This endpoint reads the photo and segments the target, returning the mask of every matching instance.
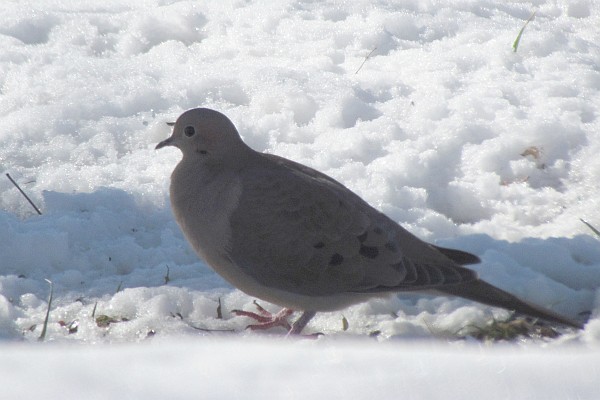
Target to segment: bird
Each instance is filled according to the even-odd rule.
[[[255,151],[244,142],[232,121],[219,111],[207,108],[195,108],[186,111],[176,119],[171,136],[156,145],[156,150],[172,145],[181,151],[183,157],[172,172],[169,193],[174,217],[185,237],[200,258],[232,285],[251,296],[282,307],[280,312],[272,314],[260,307],[258,313],[236,310],[236,314],[255,318],[259,324],[249,326],[256,329],[285,326],[289,335],[300,334],[317,312],[335,311],[377,297],[406,292],[456,296],[577,329],[584,328],[580,322],[524,300],[479,278],[477,273],[464,266],[481,262],[476,255],[460,250],[440,247],[421,240],[332,177],[300,163],[272,154]],[[302,313],[292,325],[287,318],[295,311]]]

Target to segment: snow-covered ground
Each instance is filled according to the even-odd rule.
[[[0,341],[0,398],[69,398],[267,398],[269,388],[287,398],[360,398],[595,398],[600,398],[600,240],[579,218],[600,227],[600,3],[592,0],[487,1],[256,1],[47,0],[3,2],[0,18]],[[181,155],[176,149],[155,151],[153,147],[171,133],[167,124],[185,110],[199,106],[214,108],[229,116],[252,148],[289,157],[331,175],[423,239],[477,253],[484,262],[474,267],[484,279],[521,297],[574,318],[592,317],[582,332],[565,331],[559,339],[520,340],[510,346],[457,339],[466,328],[508,316],[507,312],[458,299],[414,296],[379,299],[338,312],[319,314],[306,329],[327,334],[317,340],[280,340],[281,331],[262,334],[243,331],[249,321],[229,314],[233,308],[253,309],[253,299],[230,287],[193,254],[172,218],[168,197],[169,175]],[[44,344],[38,344],[51,286],[44,280],[53,281],[54,295]],[[38,215],[4,174],[10,173],[44,214]],[[534,11],[515,53],[512,46],[521,28]]]
[[[500,345],[489,348],[451,346],[441,343],[379,343],[343,341],[325,342],[302,341],[291,344],[273,338],[258,341],[198,339],[176,340],[171,339],[150,344],[104,346],[0,345],[0,381],[3,399],[173,399],[380,399],[384,400],[407,399],[541,399],[545,400],[584,399],[596,400],[598,396],[598,353],[579,348],[543,349],[520,349]]]

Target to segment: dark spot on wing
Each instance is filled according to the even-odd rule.
[[[323,242],[319,242],[313,245],[313,247],[317,249],[321,249],[321,248],[325,247],[325,243]]]
[[[378,247],[374,247],[362,245],[361,246],[358,253],[367,258],[372,258],[372,259],[377,257],[379,253]]]
[[[333,254],[329,262],[330,267],[331,266],[335,266],[339,265],[343,262],[344,258],[343,256],[337,253],[336,253],[334,254]]]
[[[382,229],[379,227],[375,227],[373,230],[373,232],[379,235],[383,233]]]
[[[386,249],[387,249],[392,252],[394,252],[394,253],[398,251],[398,247],[395,243],[391,242],[389,242],[384,245]]]

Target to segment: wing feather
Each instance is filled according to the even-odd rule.
[[[242,172],[242,191],[239,203],[231,218],[231,242],[228,247],[230,259],[260,283],[265,286],[306,295],[324,296],[343,293],[361,293],[427,289],[476,279],[476,273],[459,266],[435,247],[422,241],[370,206],[359,197],[332,178],[307,167],[276,156],[264,155],[264,162],[253,171]],[[452,253],[468,261],[475,260],[462,252]]]

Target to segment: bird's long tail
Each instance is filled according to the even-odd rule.
[[[451,285],[438,289],[440,291],[444,293],[472,300],[489,305],[503,308],[534,317],[550,322],[553,322],[579,329],[583,329],[583,324],[579,322],[560,315],[544,308],[519,299],[515,296],[481,280],[477,279],[463,284]]]

